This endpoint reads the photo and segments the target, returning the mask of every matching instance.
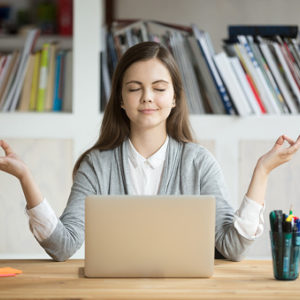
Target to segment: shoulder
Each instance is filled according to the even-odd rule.
[[[190,155],[193,159],[208,159],[215,160],[214,156],[213,155],[208,149],[201,145],[196,143],[189,142],[184,144],[183,150],[186,154]]]
[[[214,156],[208,149],[201,145],[196,143],[188,142],[190,143],[185,143],[183,149],[183,155],[184,163],[191,164],[196,168],[199,170],[202,169],[210,169],[219,170],[220,168],[219,164]]]

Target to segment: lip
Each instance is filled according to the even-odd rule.
[[[138,111],[140,111],[140,112],[145,114],[149,114],[153,113],[157,111],[157,109],[143,109]]]

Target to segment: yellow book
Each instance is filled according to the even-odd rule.
[[[41,51],[37,51],[35,56],[34,67],[32,83],[31,87],[30,102],[30,110],[34,111],[36,108],[36,103],[38,87],[39,77],[40,65],[40,61]]]
[[[43,46],[41,53],[40,64],[40,70],[39,81],[37,99],[36,106],[36,110],[40,112],[44,112],[45,100],[47,84],[48,70],[49,57],[48,59],[49,53],[49,44],[47,43],[46,42]]]

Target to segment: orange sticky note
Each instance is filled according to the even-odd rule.
[[[22,270],[15,269],[10,267],[3,267],[5,268],[0,268],[0,274],[21,274],[22,272]]]

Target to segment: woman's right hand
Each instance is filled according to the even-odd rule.
[[[0,156],[0,170],[8,173],[16,177],[21,181],[24,176],[28,170],[28,169],[25,163],[15,154],[10,146],[4,140],[0,140],[0,146],[4,151],[5,152],[5,156]]]

